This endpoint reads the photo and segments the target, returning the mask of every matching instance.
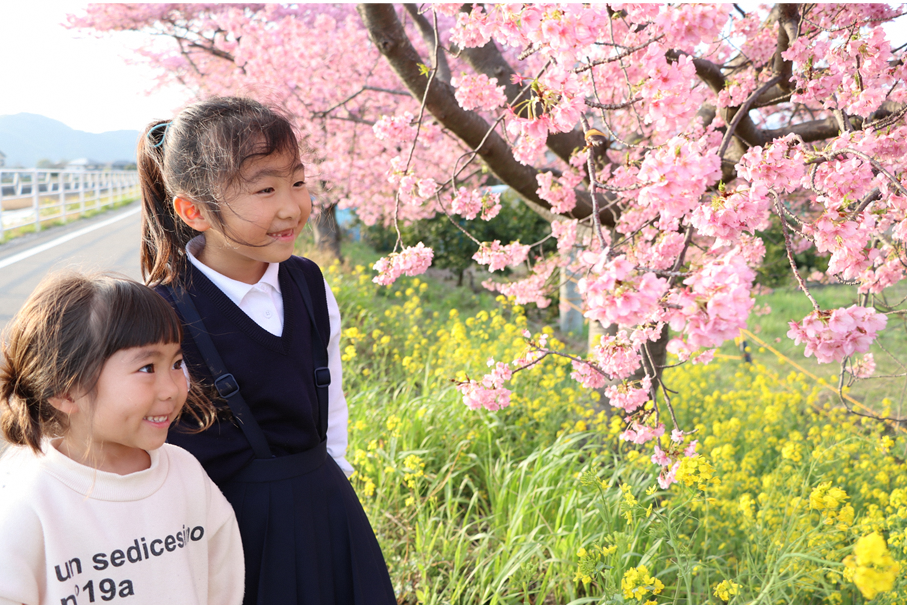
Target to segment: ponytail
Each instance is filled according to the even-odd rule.
[[[197,234],[177,216],[165,184],[162,173],[164,164],[165,138],[170,123],[166,121],[151,122],[140,138],[137,151],[137,167],[142,193],[142,239],[140,253],[142,275],[146,283],[168,283],[178,280],[185,262],[185,245]]]
[[[45,435],[54,436],[62,434],[67,426],[66,417],[48,402],[49,395],[33,392],[32,385],[15,369],[10,366],[8,358],[6,354],[0,368],[0,428],[5,439],[13,445],[27,446],[36,452],[41,452],[41,441]],[[16,344],[10,342],[10,348],[15,350]]]

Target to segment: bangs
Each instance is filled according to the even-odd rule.
[[[298,139],[289,122],[274,115],[273,119],[259,120],[249,125],[244,137],[237,137],[238,150],[237,157],[241,158],[239,165],[240,171],[247,162],[274,154],[288,156],[293,166],[300,158]]]
[[[197,130],[192,152],[198,154],[200,161],[188,170],[196,172],[199,182],[215,177],[208,188],[211,201],[222,202],[245,184],[243,169],[250,163],[258,159],[276,154],[288,158],[287,171],[291,172],[300,161],[300,151],[299,140],[290,121],[278,112],[251,101],[242,99],[214,99],[205,103],[208,110],[218,115],[218,121],[204,120],[206,128]]]
[[[182,335],[180,321],[175,312],[163,298],[151,289],[135,282],[119,280],[112,280],[106,284],[99,296],[103,301],[104,310],[91,319],[102,322],[97,328],[100,333],[100,341],[106,345],[103,357],[105,361],[119,350],[161,343],[165,344],[180,343]]]

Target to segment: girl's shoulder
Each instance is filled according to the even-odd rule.
[[[198,459],[188,451],[176,445],[169,443],[164,443],[160,449],[158,455],[166,457],[170,468],[174,472],[189,475],[195,475],[202,477],[206,480],[210,480],[207,474]]]

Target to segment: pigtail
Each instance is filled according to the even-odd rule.
[[[142,275],[146,283],[170,283],[178,280],[186,261],[184,249],[189,240],[198,234],[180,219],[176,213],[163,178],[164,155],[166,151],[166,136],[170,123],[166,121],[157,121],[150,124],[139,140],[137,152],[137,166],[142,192],[142,239],[140,253]]]
[[[3,345],[0,360],[0,430],[7,441],[14,445],[27,446],[37,453],[41,453],[41,443],[44,438],[61,435],[67,425],[65,417],[48,402],[51,393],[40,386],[47,383],[48,374],[53,374],[52,369],[56,360],[41,360],[31,353],[47,348],[35,340],[34,335],[19,325],[26,319],[16,317],[8,331],[8,342]]]

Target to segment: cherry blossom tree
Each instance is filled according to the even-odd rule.
[[[588,352],[570,354],[576,380],[590,388],[604,388],[610,404],[627,422],[621,439],[640,445],[672,432],[654,446],[653,462],[662,467],[661,484],[670,486],[681,457],[695,455],[695,443],[673,417],[669,387],[661,380],[665,349],[681,362],[708,363],[718,346],[737,335],[753,309],[753,282],[766,250],[761,235],[773,225],[781,229],[793,278],[815,309],[804,318],[791,318],[789,335],[821,363],[841,363],[841,384],[870,375],[874,359],[861,358],[900,307],[884,296],[904,278],[907,265],[907,189],[902,181],[907,167],[907,70],[904,47],[893,48],[884,31],[888,22],[905,23],[905,9],[883,4],[781,4],[745,11],[733,4],[408,5],[362,4],[354,16],[346,6],[266,6],[171,5],[167,8],[95,7],[73,24],[98,30],[143,29],[177,40],[177,49],[146,51],[145,57],[200,94],[269,90],[302,122],[300,128],[316,153],[331,204],[354,206],[362,218],[391,225],[443,213],[472,220],[494,217],[500,200],[478,185],[487,170],[550,221],[559,252],[543,257],[534,242],[476,242],[475,260],[493,272],[522,264],[528,275],[516,281],[487,280],[486,285],[525,304],[547,305],[563,281],[575,280],[586,319],[607,329],[591,340]],[[518,360],[492,360],[489,375],[459,385],[467,406],[495,410],[509,405],[511,376],[551,355],[567,355],[548,347],[545,336],[526,333],[527,349]],[[794,256],[808,248],[829,260],[824,282],[851,284],[860,294],[858,305],[823,310],[814,298]],[[398,238],[396,250],[376,265],[378,284],[423,272],[432,263],[432,249]]]
[[[475,259],[492,270],[530,262],[531,276],[517,283],[488,284],[524,303],[539,302],[552,292],[556,266],[577,277],[585,318],[611,328],[584,357],[572,356],[574,378],[586,386],[606,389],[610,404],[624,414],[627,426],[620,438],[640,445],[665,434],[664,416],[672,415],[670,447],[656,446],[653,461],[663,467],[662,486],[670,485],[681,458],[696,452],[673,415],[668,388],[661,381],[662,357],[653,350],[660,340],[681,361],[708,363],[717,347],[739,333],[752,309],[755,272],[766,251],[759,233],[770,227],[773,213],[780,223],[792,272],[815,311],[790,325],[789,335],[821,363],[840,361],[842,382],[867,376],[873,359],[854,364],[854,353],[866,353],[891,314],[901,314],[882,294],[905,277],[907,223],[904,175],[907,98],[904,48],[892,49],[882,26],[906,12],[890,5],[777,5],[747,13],[732,5],[432,5],[424,10],[440,40],[433,53],[446,52],[469,64],[449,84],[420,68],[425,63],[392,6],[364,4],[358,7],[372,40],[422,107],[468,145],[474,154],[450,167],[452,178],[470,161],[481,161],[529,202],[551,213],[561,255],[539,259],[525,243],[480,242]],[[509,404],[506,384],[514,374],[557,352],[527,332],[528,351],[521,359],[490,361],[492,373],[460,385],[466,405],[496,410]],[[828,280],[857,286],[861,303],[843,309],[821,309],[794,261],[794,253],[810,247],[829,257]],[[404,247],[393,259],[412,257],[426,264],[428,251]],[[379,279],[386,284],[405,263],[384,262]],[[457,20],[447,31],[444,17]]]
[[[427,179],[442,175],[441,168],[450,156],[464,152],[462,143],[428,119],[423,119],[409,162],[423,177],[423,182],[395,178],[391,163],[402,145],[415,142],[417,130],[412,124],[420,106],[401,85],[370,40],[353,5],[141,4],[95,4],[69,18],[69,27],[102,35],[119,31],[148,32],[150,43],[137,51],[141,59],[158,68],[158,85],[182,85],[187,91],[187,102],[216,95],[248,95],[281,108],[294,122],[309,153],[311,186],[320,220],[314,221],[316,237],[327,251],[339,257],[339,242],[334,220],[335,208],[356,208],[357,215],[368,224],[393,222],[393,217],[408,221],[431,217],[437,211],[418,194],[430,189]],[[394,194],[400,184],[409,189],[395,207]],[[476,175],[463,180],[477,185]]]

